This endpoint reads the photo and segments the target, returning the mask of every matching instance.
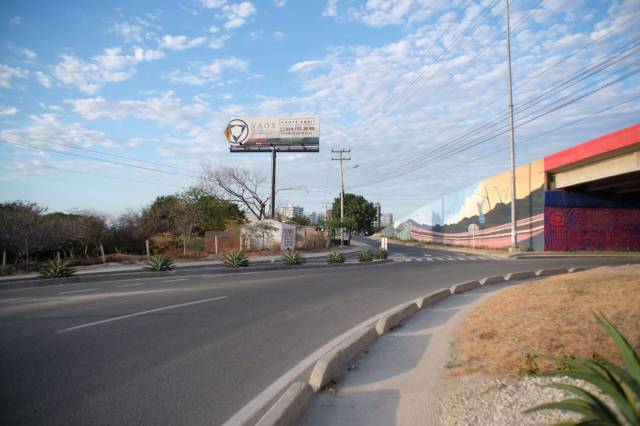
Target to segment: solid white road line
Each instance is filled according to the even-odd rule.
[[[166,306],[149,310],[143,311],[102,320],[79,325],[56,331],[58,333],[63,333],[75,330],[94,326],[102,324],[139,316],[162,311],[198,304],[218,300],[224,299],[228,296],[226,296],[204,299],[173,305]]]
[[[2,299],[1,298],[0,303],[4,303],[9,302],[9,303],[23,300],[27,299],[27,297],[18,297],[16,298],[12,298]]]
[[[179,279],[165,280],[161,282],[164,283],[169,283],[174,282],[185,281],[188,279],[186,278],[177,278]]]
[[[117,288],[121,288],[134,287],[145,285],[142,283],[135,283],[133,284],[128,284],[116,286]]]
[[[89,288],[91,289],[87,289],[75,290],[71,291],[59,292],[58,295],[66,295],[70,294],[81,293],[85,292],[94,291],[98,289],[96,288]]]

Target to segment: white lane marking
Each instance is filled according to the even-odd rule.
[[[58,333],[63,333],[79,329],[85,328],[102,324],[121,320],[134,317],[148,314],[182,307],[228,298],[226,296],[204,299],[173,305],[166,306],[149,310],[137,312],[130,314],[120,316],[92,322],[79,325],[56,331]]]
[[[145,285],[142,283],[135,283],[133,284],[128,284],[116,286],[118,288],[122,288],[133,287]]]
[[[425,259],[428,261],[432,261],[435,259],[429,258]]]
[[[87,289],[75,290],[71,291],[59,292],[58,295],[65,295],[79,293],[88,292],[97,290],[97,288],[89,288],[91,289]]]
[[[461,261],[468,260],[468,258],[464,257],[458,257],[458,260],[463,260]]]
[[[0,302],[8,302],[10,303],[27,299],[27,297],[16,297],[18,298],[13,298],[1,299]]]
[[[186,278],[177,278],[179,279],[165,280],[161,282],[164,283],[169,283],[174,282],[185,281],[188,279]]]
[[[440,257],[436,257],[435,259],[439,261],[441,261],[446,260],[444,258]]]
[[[421,258],[416,258],[417,261],[421,262],[424,260]]]

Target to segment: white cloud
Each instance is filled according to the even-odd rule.
[[[161,59],[165,56],[163,52],[151,49],[135,48],[132,53],[125,54],[120,47],[106,48],[101,54],[93,56],[91,61],[86,61],[71,54],[61,55],[61,60],[53,69],[54,76],[63,84],[77,87],[82,91],[89,94],[97,93],[105,83],[123,81],[132,77],[137,71],[137,64]]]
[[[292,66],[291,66],[289,71],[294,73],[299,72],[304,72],[312,70],[318,68],[324,64],[324,60],[312,60],[310,61],[304,61],[296,63]]]
[[[8,88],[12,88],[12,83],[14,79],[24,79],[28,77],[29,71],[18,67],[14,68],[4,64],[0,64],[0,87],[10,89]]]
[[[282,7],[286,5],[287,1],[288,0],[274,0],[274,3],[276,7]]]
[[[226,0],[200,0],[201,3],[204,7],[209,8],[217,8],[221,7],[226,4]]]
[[[38,83],[47,88],[51,88],[52,84],[51,80],[47,75],[40,71],[37,71],[33,74],[35,75],[38,82]]]
[[[220,30],[219,26],[213,25],[209,28],[209,32],[214,34],[219,32]]]
[[[284,40],[285,36],[285,33],[281,31],[276,31],[274,32],[273,33],[273,38],[278,41],[280,41]]]
[[[122,38],[127,42],[132,43],[143,43],[144,39],[144,35],[145,29],[142,25],[135,24],[128,22],[121,22],[116,24],[108,31]]]
[[[170,81],[176,84],[184,84],[197,86],[210,82],[218,80],[224,72],[228,70],[244,71],[249,67],[249,62],[233,57],[227,58],[215,59],[208,63],[195,65],[187,72],[173,71],[170,76]]]
[[[73,107],[73,111],[88,119],[108,118],[113,120],[117,120],[129,117],[156,122],[162,125],[169,125],[181,129],[188,128],[193,125],[193,120],[207,116],[212,113],[206,103],[199,99],[190,105],[183,105],[181,99],[174,96],[173,92],[165,92],[162,96],[139,100],[110,101],[102,97],[72,100],[68,101]]]
[[[5,106],[1,106],[0,104],[0,116],[6,116],[15,115],[18,111],[18,109],[14,107]]]
[[[15,16],[10,19],[10,22],[15,25],[21,25],[22,23],[23,22],[21,17],[19,16]]]
[[[173,50],[179,51],[188,49],[202,45],[206,42],[206,37],[197,37],[190,39],[184,35],[170,35],[168,34],[163,36],[159,43],[161,47]]]
[[[32,60],[36,59],[37,55],[36,53],[29,49],[25,48],[19,50],[19,53],[23,55],[27,60]]]
[[[87,148],[92,146],[99,145],[105,147],[115,147],[120,145],[116,140],[99,131],[88,129],[79,123],[62,120],[59,115],[50,113],[29,116],[31,124],[17,129],[8,129],[0,130],[0,140],[4,140],[8,142],[15,143],[26,144],[32,146],[46,146],[47,142],[55,141],[56,143],[74,146],[79,146]],[[61,150],[65,149],[57,146],[54,149]]]
[[[230,35],[222,35],[224,36],[215,37],[211,38],[210,42],[209,43],[209,47],[213,49],[219,49],[223,47],[224,47],[225,43],[230,39]]]
[[[404,25],[423,21],[432,15],[434,11],[442,8],[444,6],[439,2],[428,2],[420,0],[367,0],[363,5],[357,6],[347,5],[341,7],[339,0],[328,0],[322,15],[335,18],[339,20],[343,20],[359,22],[372,27],[381,27],[391,25]]]
[[[252,2],[244,1],[243,2],[234,4],[225,5],[222,9],[225,14],[226,21],[224,25],[226,29],[236,29],[244,26],[249,18],[256,13],[256,9]]]

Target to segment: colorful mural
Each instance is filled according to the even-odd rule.
[[[545,231],[544,235],[545,245],[545,250],[559,251],[576,250],[614,250],[619,251],[640,250],[640,209],[600,208],[574,207],[561,207],[549,206],[544,208],[544,217]]]
[[[511,204],[510,173],[505,172],[464,188],[418,209],[394,224],[394,233],[397,238],[479,248],[505,248],[510,246],[510,214]],[[530,249],[542,250],[544,243],[544,160],[539,160],[516,168],[516,202],[518,238],[519,244]]]

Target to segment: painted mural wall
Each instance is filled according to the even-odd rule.
[[[640,250],[640,201],[620,200],[610,197],[597,196],[567,191],[547,191],[545,195],[544,221],[545,225],[545,250],[552,251],[607,250],[619,251]]]
[[[509,171],[483,180],[428,204],[418,209],[395,223],[393,231],[396,237],[407,240],[411,239],[419,241],[480,248],[506,248],[511,245],[510,226],[511,192]],[[516,211],[519,246],[535,250],[544,250],[544,160],[538,160],[516,168]]]

